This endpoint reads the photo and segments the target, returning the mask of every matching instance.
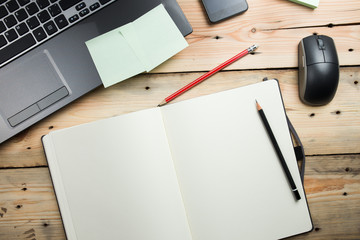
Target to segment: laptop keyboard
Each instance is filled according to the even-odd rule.
[[[116,0],[0,0],[0,67],[14,59],[18,56],[40,44],[97,11]]]

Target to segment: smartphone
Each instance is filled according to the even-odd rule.
[[[205,8],[207,14],[209,18],[210,22],[215,23],[233,16],[244,12],[247,11],[248,7],[246,0],[202,0],[202,2]]]

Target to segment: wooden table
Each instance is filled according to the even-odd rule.
[[[163,98],[254,43],[261,45],[255,54],[247,56],[178,98],[174,102],[262,81],[264,77],[279,79],[287,112],[305,147],[306,163],[305,187],[314,224],[314,232],[298,236],[292,239],[360,239],[360,44],[360,0],[341,1],[331,0],[321,0],[318,9],[313,10],[285,0],[248,0],[249,10],[244,14],[214,25],[209,23],[199,0],[178,0],[193,29],[193,33],[186,38],[190,46],[149,74],[143,74],[106,89],[102,87],[73,103],[6,142],[0,145],[0,239],[65,239],[64,232],[42,147],[40,137],[50,131],[156,106]],[[332,37],[335,41],[341,66],[339,87],[336,96],[330,104],[320,107],[309,107],[300,102],[298,95],[297,58],[297,45],[302,38],[313,34],[324,34]]]

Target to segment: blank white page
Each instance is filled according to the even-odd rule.
[[[298,170],[277,82],[273,80],[197,98],[163,107],[162,111],[167,134],[192,235],[193,240],[278,239],[312,230],[312,225]],[[297,202],[294,197],[275,151],[258,114],[255,103],[255,98],[261,104],[272,128],[302,198]]]
[[[61,212],[68,239],[89,240],[93,239],[160,240],[190,240],[191,237],[181,196],[163,125],[160,109],[155,108],[78,126],[53,132],[46,136],[43,140]]]

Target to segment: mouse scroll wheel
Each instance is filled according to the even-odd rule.
[[[325,50],[325,48],[324,41],[322,39],[318,38],[317,40],[319,49],[321,50]]]

